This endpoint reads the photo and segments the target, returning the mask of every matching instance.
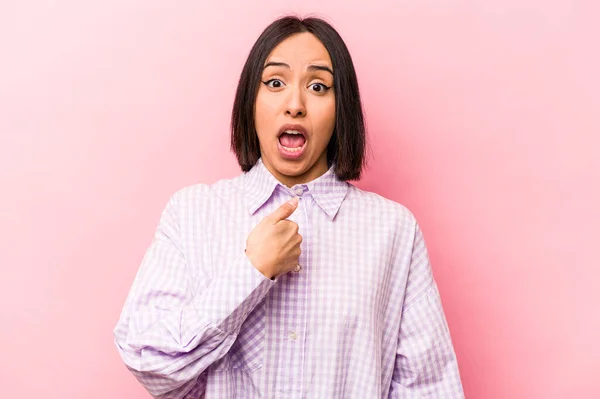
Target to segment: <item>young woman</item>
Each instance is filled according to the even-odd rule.
[[[360,189],[346,182],[360,178],[365,156],[365,132],[356,75],[349,52],[337,32],[322,19],[285,17],[269,25],[254,44],[241,74],[232,114],[232,148],[244,173],[233,179],[187,187],[174,194],[163,212],[155,237],[143,260],[114,332],[116,345],[128,368],[154,397],[174,399],[221,398],[462,398],[463,393],[456,359],[437,287],[433,278],[423,237],[414,216],[400,204]]]

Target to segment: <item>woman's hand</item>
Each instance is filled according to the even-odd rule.
[[[262,274],[271,279],[291,271],[296,268],[301,252],[300,245],[302,241],[302,236],[298,234],[299,228],[298,224],[287,219],[296,209],[298,205],[298,198],[294,197],[289,201],[283,204],[271,214],[267,216],[256,226],[248,236],[246,244],[246,255],[254,267],[256,267]]]

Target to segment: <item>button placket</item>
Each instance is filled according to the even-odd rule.
[[[305,338],[307,323],[307,305],[308,275],[304,272],[310,270],[308,263],[309,259],[310,227],[309,214],[307,206],[312,206],[312,199],[306,186],[302,185],[287,189],[287,194],[300,200],[298,206],[289,219],[299,224],[299,233],[303,236],[302,251],[299,261],[299,267],[287,276],[295,281],[292,293],[296,315],[296,319],[286,326],[286,331],[283,336],[284,344],[288,351],[293,354],[291,362],[281,370],[281,383],[288,387],[294,385],[300,394],[302,389],[305,370]]]

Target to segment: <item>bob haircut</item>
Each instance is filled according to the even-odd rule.
[[[277,45],[287,38],[298,33],[309,32],[322,42],[331,59],[334,73],[335,108],[336,112],[334,130],[326,151],[329,168],[335,163],[334,173],[342,180],[358,180],[366,163],[366,138],[364,120],[357,79],[351,56],[342,38],[330,24],[321,19],[312,17],[303,19],[295,16],[285,16],[271,23],[262,33],[252,47],[241,73],[238,84],[231,117],[231,150],[235,153],[241,169],[246,172],[252,168],[261,156],[258,138],[254,121],[254,113],[255,103],[264,65],[268,56]]]

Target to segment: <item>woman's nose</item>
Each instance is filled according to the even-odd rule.
[[[290,96],[286,105],[286,115],[289,115],[293,117],[297,117],[306,116],[306,108],[304,102],[304,100],[302,96],[301,89],[294,89],[290,94]]]

